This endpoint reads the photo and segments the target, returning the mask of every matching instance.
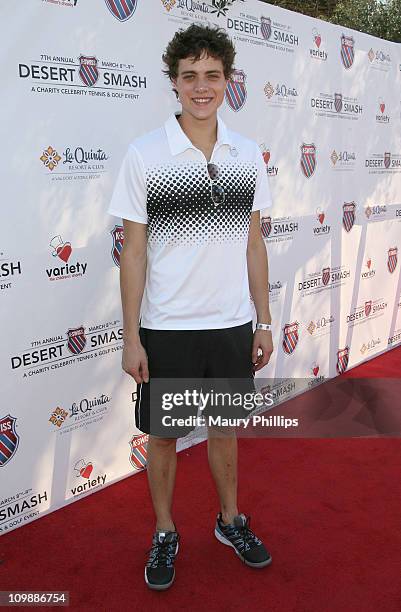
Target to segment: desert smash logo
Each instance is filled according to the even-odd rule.
[[[104,356],[122,349],[123,329],[119,320],[118,320],[87,327],[82,325],[75,328],[68,329],[65,335],[59,335],[31,341],[31,349],[12,356],[10,360],[12,371],[23,371],[22,378],[26,378],[87,360]]]
[[[96,96],[112,98],[127,98],[135,100],[140,97],[136,92],[147,88],[147,76],[138,74],[134,64],[108,60],[89,55],[80,54],[78,58],[41,54],[39,59],[33,62],[18,63],[18,75],[20,79],[27,80],[31,85],[31,93],[44,93],[68,95]]]

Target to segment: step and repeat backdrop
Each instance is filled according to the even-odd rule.
[[[270,298],[274,327],[275,356],[257,378],[277,378],[271,389],[278,403],[299,392],[295,382],[302,379],[305,390],[401,343],[400,253],[401,245],[401,48],[397,45],[252,0],[27,0],[17,3],[4,3],[0,9],[3,51],[0,61],[3,85],[1,123],[2,222],[0,226],[0,279],[2,400],[0,410],[0,535],[145,468],[147,438],[134,427],[135,381],[121,371],[122,325],[119,286],[119,264],[124,238],[122,220],[105,214],[116,177],[129,142],[139,135],[158,126],[179,106],[162,71],[161,54],[176,30],[192,23],[214,23],[226,29],[237,46],[236,69],[220,112],[228,126],[257,141],[263,154],[275,204],[262,215],[261,228],[270,259]],[[182,448],[199,440],[195,434],[180,443]]]

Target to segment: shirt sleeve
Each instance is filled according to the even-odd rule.
[[[122,162],[109,206],[107,212],[112,215],[125,219],[144,224],[148,224],[147,205],[146,180],[144,174],[144,169],[143,162],[135,146],[131,144]]]
[[[255,155],[256,159],[255,160],[257,167],[257,177],[252,212],[270,207],[272,205],[272,201],[269,183],[266,169],[266,165],[264,161],[263,156],[257,144],[255,142],[255,146],[257,150]]]

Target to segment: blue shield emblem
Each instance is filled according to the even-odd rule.
[[[97,67],[97,58],[93,56],[91,57],[81,55],[79,58],[80,64],[79,75],[84,85],[89,87],[95,85],[99,77],[99,73]]]
[[[130,446],[130,461],[134,468],[138,469],[138,470],[146,468],[147,456],[147,446],[149,435],[147,434],[145,435],[134,435],[129,442]]]
[[[246,76],[243,70],[234,70],[232,76],[228,81],[226,89],[225,94],[226,101],[230,108],[236,112],[242,109],[246,101],[247,93],[245,84]]]
[[[343,104],[342,99],[342,94],[338,93],[335,93],[335,99],[334,101],[335,109],[338,113],[341,112]]]
[[[131,18],[135,11],[137,6],[138,0],[105,0],[106,5],[112,14],[121,22],[126,21]]]
[[[261,19],[261,33],[263,37],[265,40],[269,40],[271,36],[272,29],[271,24],[271,18],[266,18],[262,16]]]
[[[354,224],[355,220],[355,212],[356,206],[355,202],[350,202],[352,203],[344,203],[343,206],[343,226],[346,231],[349,232],[352,228]]]
[[[328,283],[330,279],[330,267],[326,267],[328,268],[323,268],[322,273],[322,281],[324,286],[326,286]]]
[[[266,217],[262,217],[261,220],[261,231],[263,238],[269,238],[271,231],[272,225],[270,216]]]
[[[395,247],[394,248],[390,248],[388,252],[388,257],[387,266],[390,273],[393,273],[397,265],[398,257],[398,249],[399,248]]]
[[[385,152],[384,155],[384,165],[386,169],[388,169],[390,168],[391,160],[391,152]]]
[[[67,336],[68,340],[67,343],[67,347],[70,352],[75,355],[80,354],[83,350],[86,344],[85,328],[81,326],[77,328],[72,328],[67,331]]]
[[[6,465],[12,458],[15,454],[17,450],[20,438],[16,430],[15,423],[16,425],[16,418],[11,416],[9,414],[0,420],[0,467]]]
[[[314,174],[316,166],[316,146],[313,144],[303,144],[301,147],[301,168],[303,173],[306,178],[310,178]]]
[[[342,62],[345,68],[348,69],[353,65],[354,59],[354,39],[351,37],[347,37],[343,34],[341,37],[341,56]]]
[[[284,339],[283,337],[282,347],[285,353],[289,355],[293,353],[298,343],[299,338],[298,331],[299,324],[296,322],[285,325],[283,329],[284,333]]]
[[[122,251],[124,240],[124,230],[123,226],[119,225],[115,225],[113,229],[110,233],[111,233],[113,240],[113,244],[111,252],[113,260],[116,266],[120,267],[120,256]]]
[[[341,374],[346,371],[347,367],[348,367],[349,357],[349,347],[345,347],[344,349],[341,349],[337,351],[337,361],[336,365],[337,373]]]

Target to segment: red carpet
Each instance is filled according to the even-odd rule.
[[[154,610],[265,610],[281,612],[390,612],[401,611],[401,527],[399,490],[400,474],[400,439],[360,439],[240,439],[240,509],[252,515],[252,525],[271,550],[274,563],[263,570],[254,570],[242,565],[231,550],[217,542],[213,534],[214,517],[218,507],[207,466],[205,443],[179,454],[175,519],[181,534],[181,548],[176,563],[177,577],[172,589],[164,593],[153,593],[146,588],[143,578],[143,563],[153,530],[153,515],[147,493],[146,472],[131,477],[0,538],[0,590],[70,590],[71,610],[115,611]],[[401,347],[360,367],[359,377],[367,367],[370,375],[381,370],[384,359],[386,376],[400,376]]]

